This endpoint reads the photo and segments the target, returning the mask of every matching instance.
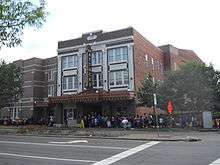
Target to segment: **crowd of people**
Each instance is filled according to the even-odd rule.
[[[27,124],[29,122],[28,119],[22,119],[18,117],[14,117],[14,118],[9,116],[5,116],[0,120],[0,124],[5,125],[15,125],[13,126],[23,125]]]
[[[145,114],[142,116],[138,115],[132,116],[114,115],[110,116],[104,116],[99,114],[95,115],[87,114],[89,115],[85,115],[82,117],[78,118],[78,123],[82,124],[83,126],[82,127],[90,128],[94,127],[99,128],[148,128],[154,128],[157,126],[161,128],[172,127],[178,127],[185,128],[196,127],[200,126],[195,118],[196,117],[190,117],[186,118],[186,116],[182,117],[179,117],[175,118],[169,115],[158,115],[156,116],[152,114]],[[7,116],[3,117],[1,121],[0,119],[0,124],[5,125],[14,125],[19,126],[17,125],[35,124],[46,125],[49,127],[53,127],[54,123],[55,123],[55,119],[53,115],[49,115],[47,118],[43,117],[40,118],[37,122],[33,122],[33,119],[26,119],[14,118]],[[213,128],[220,128],[220,119],[214,119],[213,122]],[[68,124],[70,120],[73,120],[73,118],[67,118],[69,117],[64,118],[65,127],[73,126]]]
[[[122,128],[120,127],[127,128],[152,128],[158,125],[160,127],[167,127],[173,124],[173,119],[168,116],[162,115],[160,115],[156,116],[151,114],[147,115],[146,114],[142,116],[137,115],[135,116],[103,116],[99,114],[97,115],[85,115],[82,119],[83,123],[85,127],[98,127],[117,128]]]

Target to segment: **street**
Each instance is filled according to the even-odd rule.
[[[106,165],[110,164],[117,165],[147,165],[145,164],[154,165],[204,165],[216,165],[220,164],[220,133],[203,133],[203,140],[199,142],[169,142],[163,141],[163,142],[128,140],[93,139],[66,138],[62,137],[46,137],[26,136],[4,135],[0,135],[0,165],[22,165],[26,164],[33,165],[50,165],[48,164],[58,165],[62,164],[67,165],[83,165],[87,164],[102,165],[100,164]]]

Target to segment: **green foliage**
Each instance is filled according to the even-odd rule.
[[[183,112],[181,111],[196,112],[209,110],[216,111],[220,111],[220,72],[215,70],[212,65],[206,66],[205,64],[190,62],[183,65],[181,65],[179,69],[175,71],[170,71],[165,74],[165,79],[163,83],[153,82],[152,76],[148,75],[145,78],[137,92],[138,99],[140,103],[149,107],[153,106],[153,94],[156,93],[157,97],[158,106],[162,109],[166,109],[169,98],[171,99],[174,110],[174,112]]]
[[[137,92],[137,95],[139,103],[147,106],[148,107],[152,107],[154,104],[153,95],[154,93],[158,93],[159,82],[155,81],[154,83],[153,80],[153,79],[151,75],[149,74],[148,73],[145,77],[144,81],[142,83]]]
[[[39,5],[36,5],[31,2],[31,0],[0,0],[0,48],[4,45],[8,47],[14,47],[21,44],[21,36],[23,35],[23,31],[26,26],[34,27],[38,28],[42,26],[43,22],[45,22],[47,14],[45,10],[45,1],[43,0],[39,0]]]
[[[166,73],[166,78],[164,82],[160,87],[159,94],[163,99],[160,103],[160,107],[166,108],[167,103],[169,98],[171,98],[174,107],[174,111],[190,111],[195,112],[209,110],[213,110],[215,102],[215,96],[214,98],[215,88],[217,83],[216,72],[212,66],[205,66],[205,64],[190,62],[192,63],[187,63],[181,66],[179,70]]]
[[[12,63],[7,64],[3,61],[1,61],[0,64],[0,108],[1,108],[8,105],[11,102],[9,101],[17,100],[22,94],[22,75],[19,68],[18,68]]]

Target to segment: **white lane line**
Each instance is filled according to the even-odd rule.
[[[86,140],[72,140],[74,141],[60,142],[50,142],[48,143],[57,144],[68,144],[81,143],[88,143],[88,141]]]
[[[46,146],[64,147],[70,147],[85,148],[89,148],[104,149],[109,149],[122,150],[126,150],[130,148],[118,147],[102,146],[85,145],[76,145],[60,144],[55,144],[43,143],[39,143],[25,142],[9,141],[0,141],[0,143],[11,144],[15,144],[30,145]]]
[[[127,157],[132,155],[143,150],[159,143],[161,142],[155,141],[151,141],[153,142],[146,143],[142,145],[138,146],[134,148],[132,148],[128,150],[121,153],[117,154],[113,156],[103,160],[95,163],[91,165],[109,165],[113,163],[115,163],[115,162]]]
[[[220,165],[220,158],[216,160],[210,164],[208,165]]]
[[[27,155],[13,154],[9,153],[0,153],[0,155],[7,156],[17,157],[28,158],[38,159],[51,160],[65,161],[76,162],[92,163],[96,162],[97,161],[87,160],[71,159],[58,158],[50,157],[48,157],[35,156]]]

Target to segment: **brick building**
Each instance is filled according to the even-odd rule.
[[[15,64],[23,69],[24,77],[24,95],[20,102],[7,109],[12,109],[12,114],[18,111],[18,117],[20,112],[27,117],[33,116],[37,121],[41,117],[46,116],[50,113],[54,114],[57,124],[63,124],[66,118],[72,119],[73,124],[77,119],[86,114],[92,114],[99,113],[105,115],[115,115],[113,114],[131,115],[135,113],[136,103],[135,92],[143,79],[146,73],[150,73],[154,79],[163,80],[165,70],[174,70],[178,68],[178,65],[187,61],[201,61],[197,55],[191,50],[178,49],[171,45],[166,45],[158,47],[154,45],[145,38],[130,26],[129,28],[109,32],[97,31],[84,34],[79,38],[58,42],[57,56],[46,59],[31,58],[33,59],[15,61]]]
[[[2,110],[1,117],[9,116],[13,118],[22,118],[27,119],[33,117],[35,121],[39,120],[42,115],[47,116],[50,110],[48,106],[48,96],[56,96],[57,68],[57,56],[45,59],[35,58],[30,58],[32,59],[14,61],[15,65],[21,68],[22,73],[23,77],[23,95],[21,99],[16,102],[11,103],[8,107],[6,107]]]

